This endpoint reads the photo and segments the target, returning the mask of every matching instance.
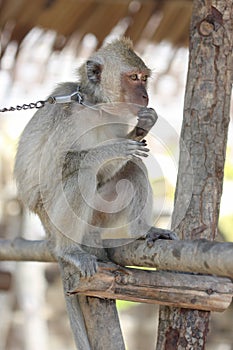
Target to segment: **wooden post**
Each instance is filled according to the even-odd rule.
[[[106,349],[111,350],[115,350],[117,345],[117,349],[121,350],[125,350],[125,347],[115,303],[115,300],[95,297],[83,295],[79,296],[69,292],[72,285],[76,286],[80,284],[80,275],[74,267],[62,261],[59,262],[61,272],[68,315],[75,342],[78,350],[101,350]]]
[[[210,1],[194,0],[190,36],[190,49],[189,66],[184,107],[184,115],[180,146],[180,159],[172,226],[179,234],[182,239],[206,238],[213,240],[217,233],[217,229],[220,200],[222,192],[223,175],[229,118],[230,107],[233,64],[232,60],[233,38],[233,0],[216,0]],[[209,312],[179,308],[161,307],[157,345],[157,350],[174,349],[204,349],[209,325]]]

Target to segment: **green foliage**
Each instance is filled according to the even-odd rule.
[[[226,180],[233,181],[233,163],[226,162],[224,170],[224,176]]]
[[[116,303],[117,309],[120,310],[126,310],[130,308],[135,306],[137,304],[136,302],[132,302],[123,300],[117,300]]]
[[[232,150],[229,146],[227,147],[226,158],[224,170],[224,176],[225,180],[233,181],[233,152]]]
[[[219,222],[219,226],[220,230],[224,237],[226,241],[228,241],[233,242],[233,214],[231,215],[225,216],[220,218]]]

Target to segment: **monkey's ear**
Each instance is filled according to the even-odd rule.
[[[88,60],[86,63],[87,75],[88,79],[95,84],[100,83],[101,79],[101,74],[103,67],[99,62],[92,60]]]

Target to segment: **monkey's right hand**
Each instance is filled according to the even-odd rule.
[[[123,153],[126,157],[130,156],[134,156],[147,157],[148,155],[149,149],[145,147],[147,146],[147,145],[145,141],[142,141],[142,142],[128,139],[120,142],[119,143],[119,149],[120,147],[119,153]]]
[[[147,146],[146,142],[140,142],[135,140],[129,139],[119,139],[119,141],[111,140],[107,142],[106,141],[104,145],[88,150],[85,156],[82,160],[80,164],[80,169],[86,169],[91,168],[98,167],[102,166],[105,162],[120,158],[130,158],[133,156],[147,157],[149,150],[146,146]]]
[[[89,254],[78,248],[76,249],[78,250],[71,249],[73,250],[69,252],[65,252],[60,259],[62,261],[72,265],[79,270],[82,277],[90,277],[96,273],[98,268],[97,258],[93,255]]]
[[[150,108],[144,107],[140,109],[138,113],[138,122],[136,126],[136,137],[144,138],[157,121],[158,117],[158,116],[154,109],[152,108]]]

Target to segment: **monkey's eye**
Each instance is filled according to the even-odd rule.
[[[131,76],[130,74],[130,79],[136,81],[134,80],[138,80],[137,74],[132,74]]]
[[[143,75],[145,76],[142,76],[142,81],[146,82],[148,80],[148,76],[147,75]]]

